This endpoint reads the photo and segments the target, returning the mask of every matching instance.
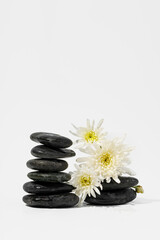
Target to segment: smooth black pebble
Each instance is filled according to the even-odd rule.
[[[26,195],[23,197],[23,201],[29,206],[33,207],[50,208],[66,208],[75,206],[78,203],[79,199],[75,194],[71,193],[66,193],[62,194],[46,195]]]
[[[36,171],[34,172],[29,172],[27,176],[31,179],[35,181],[48,182],[65,182],[70,180],[71,179],[71,175],[67,173],[63,172],[42,172]]]
[[[96,194],[96,198],[92,197],[87,197],[85,201],[90,204],[97,205],[118,205],[127,203],[135,199],[136,197],[136,191],[135,191],[132,189],[120,189],[122,190],[103,191],[102,190],[101,195]]]
[[[68,165],[68,163],[66,161],[57,159],[51,159],[53,160],[45,159],[33,159],[28,161],[27,160],[27,164],[26,162],[27,167],[33,169],[43,171],[53,172],[53,171],[57,172],[58,171],[62,171],[66,169],[67,169]]]
[[[39,145],[32,148],[31,153],[34,156],[40,158],[54,159],[59,158],[63,158],[75,156],[75,152],[73,150],[69,149],[53,149],[43,145]]]
[[[23,185],[24,192],[25,191],[29,193],[36,194],[51,194],[60,193],[71,192],[74,188],[74,187],[68,184],[64,183],[53,183],[41,182],[37,182],[31,181],[33,182],[28,182]]]
[[[129,188],[137,185],[138,183],[138,179],[137,179],[133,177],[119,177],[119,178],[121,182],[119,183],[116,182],[112,179],[110,183],[104,182],[102,183],[103,191],[114,190],[122,189],[127,188]]]
[[[30,139],[36,142],[41,143],[47,146],[55,148],[65,148],[69,147],[73,144],[71,140],[70,139],[63,136],[58,135],[58,134],[42,132],[38,132],[31,134]]]

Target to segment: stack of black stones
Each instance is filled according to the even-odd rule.
[[[138,184],[138,180],[136,178],[130,177],[119,177],[119,178],[121,182],[119,183],[117,183],[113,180],[112,179],[110,183],[102,182],[103,190],[101,191],[101,195],[96,194],[96,198],[87,196],[86,200],[85,201],[90,204],[97,205],[118,205],[127,203],[135,199],[136,197],[136,190],[132,187],[134,187]]]
[[[75,153],[72,149],[66,149],[72,145],[72,141],[65,137],[56,134],[40,132],[36,132],[38,133],[34,133],[29,137],[34,141],[39,143],[43,145],[36,146],[31,150],[31,154],[37,158],[27,161],[27,167],[38,171],[28,172],[28,176],[32,181],[28,182],[23,185],[23,189],[29,194],[23,197],[23,201],[29,206],[33,207],[52,208],[56,208],[73,207],[78,203],[79,199],[75,194],[71,193],[74,188],[71,185],[67,184],[71,177],[69,173],[62,172],[67,169],[68,165],[67,161],[60,159],[75,156]]]

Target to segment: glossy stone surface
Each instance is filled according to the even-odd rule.
[[[71,146],[72,145],[72,141],[70,139],[63,136],[58,135],[58,134],[42,132],[38,132],[31,134],[30,139],[36,142],[41,143],[47,146],[55,148],[66,148]]]
[[[119,183],[117,183],[112,179],[110,183],[103,182],[102,184],[103,188],[103,191],[112,190],[116,190],[120,189],[129,188],[137,185],[138,183],[138,179],[137,179],[133,177],[119,177],[119,178],[121,182]]]
[[[33,207],[50,208],[63,208],[72,207],[76,205],[78,203],[79,199],[75,194],[71,193],[65,193],[63,194],[45,195],[27,195],[23,197],[23,201],[29,206]]]
[[[90,204],[97,205],[118,205],[127,203],[135,199],[136,197],[136,192],[134,190],[130,189],[121,189],[121,190],[103,191],[102,190],[101,195],[96,194],[97,197],[96,198],[92,197],[87,197],[85,201]]]
[[[70,180],[71,178],[70,174],[62,172],[51,172],[53,173],[46,172],[42,172],[36,171],[38,172],[33,172],[27,173],[29,174],[27,176],[31,179],[35,181],[48,182],[65,182]]]
[[[27,161],[27,164],[26,162],[27,167],[33,169],[43,171],[53,172],[62,171],[66,169],[67,169],[68,165],[69,164],[65,161],[63,160],[51,159],[53,160],[45,159],[34,159]]]
[[[67,149],[53,149],[43,145],[39,145],[37,146],[33,148],[32,147],[31,154],[34,156],[40,158],[54,159],[59,158],[63,158],[75,156],[75,152],[73,150]]]
[[[68,184],[64,183],[53,183],[41,182],[37,182],[31,181],[33,182],[28,182],[23,185],[24,192],[25,191],[29,193],[36,194],[49,194],[62,193],[71,192],[74,188],[74,187]]]

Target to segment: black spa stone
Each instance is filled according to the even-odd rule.
[[[97,205],[118,205],[127,203],[135,199],[136,197],[136,191],[135,191],[132,189],[121,189],[121,190],[103,191],[102,190],[101,195],[96,194],[96,198],[92,197],[87,197],[85,201],[90,204]]]
[[[48,208],[63,208],[72,207],[76,205],[78,203],[79,199],[75,194],[71,193],[63,193],[63,194],[45,195],[26,195],[23,197],[23,201],[29,206],[33,207]]]
[[[46,182],[66,182],[70,180],[71,179],[71,175],[67,173],[63,172],[42,172],[36,171],[34,172],[29,172],[27,176],[31,179],[35,181]]]
[[[41,143],[47,146],[55,148],[66,148],[71,146],[72,145],[72,141],[70,139],[63,136],[58,135],[58,134],[42,132],[38,132],[31,134],[30,138],[32,138],[30,139],[36,142]]]
[[[40,158],[54,159],[59,158],[63,158],[75,156],[75,152],[73,150],[67,149],[56,149],[50,148],[46,146],[42,145],[39,145],[37,146],[33,148],[32,147],[31,154],[34,156]]]
[[[71,192],[74,188],[74,187],[68,184],[64,183],[53,183],[41,182],[37,182],[31,181],[33,182],[28,182],[23,185],[24,192],[25,191],[29,193],[36,194],[49,194],[62,193]]]
[[[133,177],[119,177],[119,178],[121,182],[119,183],[117,183],[112,179],[110,183],[104,182],[102,183],[103,189],[103,191],[114,190],[122,189],[127,188],[129,188],[137,185],[138,183],[138,179],[137,179]]]
[[[27,161],[26,165],[28,166],[26,167],[33,169],[43,171],[53,172],[62,171],[66,169],[67,169],[68,165],[68,163],[66,161],[57,159],[51,159],[53,160],[47,159],[34,159]]]

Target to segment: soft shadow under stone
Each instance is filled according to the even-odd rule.
[[[75,194],[71,193],[65,193],[63,194],[45,195],[26,195],[23,197],[23,201],[29,206],[33,207],[50,208],[63,208],[72,207],[76,205],[78,203],[79,199]]]
[[[71,192],[74,188],[74,187],[68,184],[64,183],[53,183],[41,182],[37,182],[31,181],[33,182],[28,182],[23,185],[24,192],[25,191],[29,193],[36,194],[49,194],[62,193]]]
[[[28,166],[26,167],[33,169],[43,171],[53,172],[53,171],[57,172],[58,171],[62,171],[66,169],[67,169],[68,165],[68,163],[66,161],[57,159],[51,159],[53,160],[47,159],[33,159],[28,161],[27,161],[26,165]]]
[[[71,146],[72,145],[72,141],[70,139],[63,136],[58,135],[58,134],[42,132],[38,132],[31,134],[30,139],[36,142],[41,143],[47,146],[55,148],[66,148]]]
[[[29,172],[27,176],[31,179],[35,181],[48,182],[66,182],[70,180],[71,179],[71,175],[67,173],[63,172],[51,172],[53,173],[45,172],[40,172],[37,171],[33,172]]]
[[[92,197],[87,197],[85,201],[90,204],[97,205],[118,205],[127,203],[135,199],[136,197],[136,191],[135,191],[131,189],[120,189],[122,190],[103,191],[102,190],[101,195],[96,194],[96,198]]]
[[[40,158],[54,159],[59,158],[63,158],[75,156],[75,152],[73,150],[69,149],[62,148],[60,149],[56,149],[50,148],[46,146],[42,145],[39,145],[32,148],[31,153],[33,156]]]

